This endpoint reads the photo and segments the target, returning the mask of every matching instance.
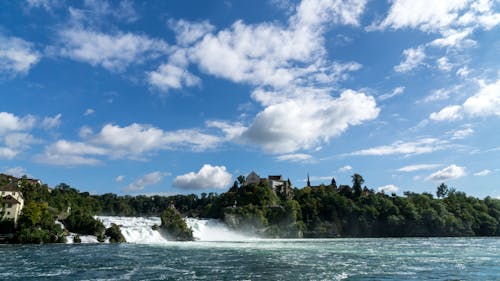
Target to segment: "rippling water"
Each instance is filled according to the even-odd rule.
[[[199,280],[460,280],[500,280],[500,238],[406,238],[404,239],[320,239],[288,240],[263,240],[243,242],[170,242],[163,244],[94,244],[70,245],[66,244],[42,245],[0,245],[0,280]]]

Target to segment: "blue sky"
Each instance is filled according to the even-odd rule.
[[[433,192],[441,182],[472,195],[500,197],[500,5],[499,1],[432,0],[354,1],[315,0],[223,1],[96,1],[28,0],[1,2],[0,10],[0,172],[39,178],[51,186],[64,182],[91,193],[161,194],[224,192],[240,174],[246,175],[254,169],[259,175],[282,174],[298,187],[303,187],[308,172],[313,184],[328,183],[333,176],[339,184],[349,184],[352,173],[361,173],[368,187],[389,192]]]

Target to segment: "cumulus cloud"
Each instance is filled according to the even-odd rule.
[[[115,182],[118,182],[119,183],[124,181],[125,177],[124,175],[120,175],[115,178]]]
[[[379,100],[384,100],[389,99],[395,96],[400,95],[404,93],[405,87],[402,86],[394,88],[394,89],[389,93],[384,94],[378,97]]]
[[[156,171],[151,173],[147,174],[142,177],[137,179],[126,187],[124,191],[130,191],[134,192],[142,190],[148,186],[150,186],[159,183],[167,173],[165,173],[158,171]]]
[[[461,113],[462,107],[458,105],[453,105],[455,106],[448,106],[444,108],[438,112],[434,112],[430,114],[429,118],[432,120],[436,121],[451,120],[457,120],[462,119],[462,115]]]
[[[338,169],[340,170],[338,171],[343,172],[348,172],[352,170],[353,169],[352,166],[348,165],[345,166]]]
[[[425,138],[414,141],[406,142],[401,141],[397,141],[390,145],[387,145],[370,148],[353,152],[347,155],[372,156],[376,156],[393,155],[400,154],[408,156],[409,155],[416,155],[423,154],[445,149],[449,147],[449,143],[445,141],[434,138]]]
[[[396,186],[391,184],[389,185],[381,186],[377,188],[378,192],[389,193],[395,193],[400,189]]]
[[[347,89],[337,99],[328,95],[312,93],[288,97],[277,96],[272,93],[263,93],[253,96],[267,106],[262,112],[258,113],[252,124],[242,133],[241,140],[246,143],[260,145],[266,152],[275,153],[290,153],[302,149],[311,149],[333,137],[341,135],[349,126],[358,125],[366,121],[375,119],[378,115],[380,110],[377,106],[373,97]]]
[[[438,68],[443,71],[448,72],[452,70],[453,66],[449,61],[447,57],[442,57],[437,60],[437,62]]]
[[[36,120],[35,116],[29,115],[22,117],[15,116],[14,114],[7,112],[0,112],[0,135],[13,131],[19,131],[28,130],[34,127]]]
[[[232,179],[232,175],[226,171],[226,166],[213,166],[209,164],[205,164],[198,172],[192,172],[182,175],[177,176],[174,180],[173,185],[175,187],[183,189],[192,189],[196,190],[207,189],[223,189],[228,187],[231,183]]]
[[[451,105],[445,107],[438,112],[430,113],[430,119],[437,121],[442,121],[446,120],[450,121],[464,118],[465,116],[472,117],[481,117],[500,116],[500,78],[498,80],[492,83],[488,84],[483,81],[479,81],[479,91],[465,100],[466,101],[461,105]]]
[[[12,159],[22,152],[30,147],[30,144],[36,143],[37,141],[29,132],[36,124],[36,117],[29,115],[22,117],[17,116],[11,113],[5,112],[0,112],[0,159]]]
[[[419,1],[407,0],[396,0],[391,3],[392,4],[386,17],[373,23],[367,30],[404,29],[410,28],[420,30],[429,34],[438,34],[440,37],[433,40],[416,48],[411,48],[404,51],[406,59],[399,65],[394,68],[398,72],[407,72],[421,64],[425,57],[425,48],[428,47],[454,49],[456,50],[476,45],[476,42],[470,38],[476,29],[488,30],[500,25],[500,15],[495,8],[496,2],[487,0],[483,1],[454,0],[437,2],[432,0],[423,0]],[[451,65],[445,59],[441,59],[438,63],[439,68],[445,71],[451,70]]]
[[[40,53],[34,50],[32,43],[16,37],[8,37],[0,34],[0,75],[10,77],[27,74],[32,67],[38,63],[41,57]]]
[[[277,156],[276,159],[279,161],[300,162],[308,162],[312,160],[312,156],[308,154],[300,153],[296,153],[294,154],[286,154]]]
[[[438,167],[442,165],[438,164],[416,164],[414,165],[410,165],[399,168],[397,171],[402,172],[412,172],[424,170],[430,170]]]
[[[420,46],[416,48],[410,48],[403,51],[403,54],[405,58],[401,61],[399,65],[395,66],[394,69],[397,72],[401,72],[403,73],[408,72],[413,69],[421,65],[426,56],[425,54],[424,47]]]
[[[195,129],[171,131],[165,131],[161,129],[150,125],[134,123],[124,127],[112,124],[107,124],[103,126],[99,132],[95,133],[88,127],[82,127],[80,135],[85,141],[74,141],[60,140],[46,147],[43,154],[37,156],[37,161],[57,165],[93,165],[101,163],[101,158],[106,157],[112,159],[122,159],[143,160],[155,153],[162,150],[189,149],[195,151],[201,151],[213,148],[223,141],[223,137],[207,134]]]
[[[426,178],[427,180],[438,181],[443,181],[455,179],[462,177],[466,175],[465,167],[458,166],[454,164],[451,165],[430,175]]]
[[[378,27],[383,29],[386,28],[400,29],[405,28],[413,28],[428,32],[447,30],[454,28],[475,27],[481,27],[485,29],[489,29],[499,24],[500,22],[499,14],[494,11],[493,6],[493,1],[468,1],[458,0],[442,1],[436,2],[432,0],[423,0],[419,1],[405,0],[397,0],[393,1],[387,17],[380,22]]]
[[[166,52],[168,48],[167,44],[161,40],[150,38],[144,35],[139,35],[131,33],[116,32],[113,34],[107,34],[96,31],[83,29],[78,27],[66,29],[60,32],[60,54],[75,60],[88,63],[94,66],[101,66],[110,71],[123,71],[131,64],[138,64],[152,58],[155,58]]]

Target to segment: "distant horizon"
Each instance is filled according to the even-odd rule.
[[[281,174],[296,184],[304,184],[308,173],[313,185],[326,184],[334,177],[338,184],[350,184],[353,173],[361,173],[370,189],[433,194],[441,182],[471,196],[500,198],[500,68],[498,62],[500,51],[500,3],[493,1],[395,1],[271,0],[246,2],[222,0],[205,2],[195,1],[142,2],[129,0],[91,0],[72,2],[57,0],[4,1],[0,6],[0,82],[2,102],[0,109],[0,173],[38,178],[50,186],[66,183],[84,192],[95,194],[113,193],[122,195],[226,192],[239,175],[247,175],[254,170],[260,175]]]

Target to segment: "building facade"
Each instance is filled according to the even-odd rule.
[[[12,220],[16,226],[22,210],[24,206],[24,199],[22,194],[18,188],[17,183],[10,183],[0,188],[0,194],[2,198],[0,209],[1,220]]]

